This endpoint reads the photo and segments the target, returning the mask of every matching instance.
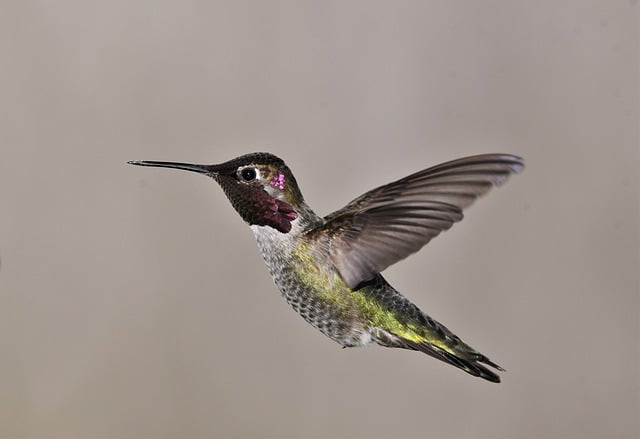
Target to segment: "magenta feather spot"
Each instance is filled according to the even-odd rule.
[[[283,173],[279,173],[271,179],[270,184],[271,185],[281,190],[283,190],[285,186],[285,177]]]

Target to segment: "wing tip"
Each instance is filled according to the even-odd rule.
[[[525,167],[525,162],[523,158],[519,156],[515,155],[510,155],[509,153],[508,157],[510,158],[509,163],[510,161],[510,168],[513,173],[517,174],[523,171]]]
[[[506,182],[512,174],[520,174],[525,168],[525,163],[523,158],[519,156],[510,154],[487,154],[486,158],[495,164],[507,167],[503,172],[505,172],[496,174],[492,182],[495,187],[500,186]]]

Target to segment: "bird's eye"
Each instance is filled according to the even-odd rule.
[[[240,174],[243,180],[248,182],[251,181],[255,180],[257,176],[257,170],[254,168],[248,167],[241,170]]]

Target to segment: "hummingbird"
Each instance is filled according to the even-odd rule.
[[[234,208],[253,231],[257,244],[275,284],[290,306],[311,325],[343,347],[362,347],[370,344],[419,351],[452,365],[474,376],[498,383],[500,379],[496,372],[504,369],[470,346],[446,327],[425,313],[388,283],[381,274],[384,269],[416,252],[435,237],[463,218],[463,210],[493,187],[503,184],[511,174],[520,172],[524,167],[523,158],[508,154],[487,154],[471,156],[433,166],[367,192],[340,209],[324,217],[317,215],[306,203],[292,172],[282,159],[270,153],[259,152],[244,155],[220,164],[208,165],[158,161],[129,161],[132,165],[181,169],[209,176],[219,184]]]

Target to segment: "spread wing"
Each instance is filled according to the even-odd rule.
[[[504,183],[510,174],[519,172],[525,166],[521,157],[505,154],[485,154],[451,161],[423,170],[391,183],[372,190],[355,199],[343,208],[327,216],[324,224],[307,233],[311,235],[321,233],[329,237],[329,248],[331,261],[347,285],[352,288],[398,261],[419,250],[433,238],[463,218],[462,210],[493,187]]]

